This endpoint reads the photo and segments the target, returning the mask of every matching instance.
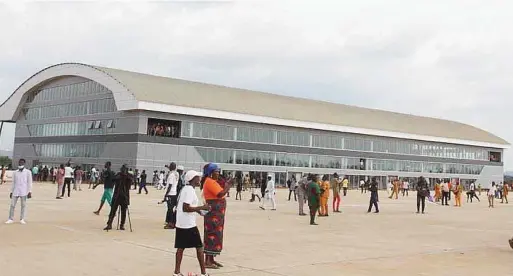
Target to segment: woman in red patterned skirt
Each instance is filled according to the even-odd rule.
[[[205,263],[206,268],[215,269],[222,267],[222,265],[214,260],[214,257],[221,253],[223,245],[223,238],[226,203],[225,196],[229,190],[231,185],[231,181],[227,181],[223,188],[218,182],[220,175],[220,169],[216,164],[210,163],[204,167],[203,190],[203,194],[207,204],[210,206],[210,212],[205,215],[204,220],[204,241]]]

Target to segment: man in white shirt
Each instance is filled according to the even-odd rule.
[[[71,183],[73,179],[74,171],[72,167],[71,169],[71,164],[68,162],[66,165],[65,169],[65,173],[64,177],[65,177],[63,186],[62,193],[61,197],[64,197],[65,191],[67,185],[68,193],[68,197],[70,197],[71,185]]]
[[[13,182],[11,191],[10,195],[11,201],[9,216],[9,218],[6,224],[12,224],[14,221],[14,214],[15,208],[17,204],[18,198],[21,202],[21,207],[20,224],[26,224],[25,219],[26,200],[31,198],[32,180],[32,175],[31,171],[25,168],[25,159],[19,159],[18,169],[13,174]]]
[[[275,183],[272,179],[272,177],[270,174],[267,178],[267,183],[265,191],[265,196],[261,206],[260,205],[260,209],[265,210],[266,201],[269,200],[270,200],[272,204],[272,209],[270,209],[274,211],[276,210],[275,191]]]
[[[175,238],[176,258],[174,274],[176,276],[182,275],[180,270],[183,253],[186,248],[196,248],[197,256],[200,266],[201,272],[201,276],[207,276],[205,265],[202,240],[196,224],[196,213],[203,215],[207,213],[209,209],[208,205],[199,206],[199,201],[194,188],[199,186],[202,174],[196,171],[191,170],[185,174],[184,181],[189,184],[183,187],[179,195],[177,208],[176,209],[176,231]]]
[[[445,181],[444,181],[441,186],[442,194],[442,205],[448,206],[449,204],[448,205],[449,196],[450,192],[448,183]]]
[[[177,166],[173,161],[168,167],[170,171],[168,175],[167,182],[167,189],[163,201],[167,202],[168,209],[166,215],[166,222],[165,229],[174,229],[176,222],[176,213],[174,209],[177,204],[177,189],[180,176],[177,170]]]

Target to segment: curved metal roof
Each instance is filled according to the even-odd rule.
[[[201,110],[224,112],[223,114],[237,114],[239,118],[249,118],[253,121],[272,124],[278,122],[304,122],[300,126],[312,124],[312,128],[325,129],[321,126],[337,126],[355,129],[370,130],[366,133],[381,133],[385,137],[387,132],[405,134],[412,139],[439,141],[468,141],[488,144],[492,147],[506,147],[510,144],[503,139],[484,130],[462,123],[446,120],[399,113],[320,101],[279,95],[165,77],[76,63],[65,63],[49,67],[37,73],[22,84],[0,108],[0,119],[11,120],[16,118],[14,109],[18,109],[27,92],[44,81],[60,76],[75,75],[91,79],[104,85],[112,91],[119,110],[143,109],[141,103],[148,103]]]

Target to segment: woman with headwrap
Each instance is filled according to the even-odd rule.
[[[226,182],[223,187],[217,182],[220,178],[220,169],[216,164],[210,163],[204,167],[202,183],[203,183],[203,195],[206,202],[210,207],[210,212],[205,215],[204,222],[204,242],[205,262],[206,268],[213,269],[217,269],[223,266],[214,260],[214,257],[220,254],[222,250],[223,244],[224,220],[225,216],[226,204],[225,196],[229,190],[231,185],[231,179]]]

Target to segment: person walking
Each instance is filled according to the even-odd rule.
[[[61,197],[64,197],[66,188],[67,186],[68,193],[68,197],[70,197],[71,187],[71,183],[73,179],[73,177],[74,171],[69,162],[68,162],[65,167],[64,169],[65,173],[64,178],[64,184],[62,190]]]
[[[184,250],[187,248],[195,248],[201,272],[201,276],[207,276],[205,264],[203,245],[199,231],[196,222],[196,213],[203,215],[209,211],[209,205],[207,204],[199,207],[199,200],[194,189],[200,185],[200,183],[202,174],[193,170],[192,170],[185,173],[184,181],[189,184],[185,185],[179,194],[178,198],[176,220],[175,249],[176,247],[174,276],[184,276],[181,272],[181,264]]]
[[[25,168],[25,159],[21,158],[18,163],[18,168],[13,174],[13,182],[10,194],[11,204],[10,203],[9,217],[5,224],[12,224],[14,221],[14,216],[15,210],[18,200],[21,202],[20,224],[26,224],[25,218],[26,210],[26,201],[32,197],[32,184],[33,180],[32,178],[31,171]]]
[[[265,191],[265,196],[263,200],[262,199],[262,204],[260,207],[260,209],[265,210],[266,202],[271,200],[272,208],[271,210],[275,211],[276,210],[275,189],[275,183],[271,175],[268,175],[267,178],[267,183]]]
[[[65,174],[65,169],[64,164],[61,164],[59,168],[56,173],[57,189],[56,199],[62,199],[62,197],[61,195],[64,188]]]
[[[112,224],[117,212],[118,208],[121,208],[121,219],[119,227],[119,230],[125,230],[124,226],[126,221],[126,217],[129,204],[130,206],[130,192],[131,186],[135,181],[132,175],[128,174],[128,169],[126,165],[123,165],[120,172],[115,176],[115,187],[113,197],[112,204],[107,223],[107,225],[103,230],[108,231],[112,229]]]
[[[213,163],[209,163],[204,167],[202,183],[204,198],[209,207],[209,212],[205,215],[204,222],[204,240],[205,266],[209,269],[217,269],[224,266],[220,263],[215,261],[215,257],[219,255],[223,248],[224,225],[225,221],[226,203],[225,197],[232,184],[232,180],[231,179],[225,183],[224,188],[217,182],[220,175],[220,170],[219,166]]]
[[[320,187],[318,184],[317,176],[313,175],[310,175],[308,179],[309,183],[307,187],[308,202],[310,214],[310,225],[318,225],[315,221],[315,217],[320,205],[321,197],[320,199],[321,193]]]
[[[504,200],[506,200],[506,204],[508,204],[508,195],[509,191],[508,184],[506,183],[503,184],[502,194],[502,198],[501,203],[504,203]]]
[[[439,180],[438,179],[435,183],[435,194],[434,196],[435,202],[439,202],[441,198],[441,185]]]
[[[341,185],[341,181],[337,173],[334,173],[333,178],[331,181],[331,187],[333,191],[333,204],[332,208],[333,212],[340,213],[340,209],[339,211],[340,205],[340,197]]]
[[[469,189],[469,193],[470,193],[467,198],[467,204],[470,198],[470,201],[472,204],[474,196],[480,203],[480,200],[476,193],[475,184],[473,181],[470,185]]]
[[[494,208],[494,201],[496,190],[497,189],[496,186],[495,182],[492,182],[492,185],[488,192],[488,194],[489,208]]]
[[[368,212],[366,213],[370,213],[372,210],[373,205],[375,208],[375,212],[373,213],[379,213],[379,209],[378,202],[379,201],[378,196],[378,188],[379,184],[377,182],[376,177],[372,177],[371,183],[370,183],[369,187],[370,195],[370,199],[369,203]]]
[[[146,187],[147,183],[147,175],[145,171],[146,170],[143,170],[139,177],[139,189],[138,194],[141,194],[142,189],[144,189],[145,193],[148,194],[148,191]]]
[[[425,207],[426,197],[429,196],[429,188],[427,182],[423,176],[421,176],[415,188],[416,188],[417,194],[417,214],[421,213],[420,212],[420,208],[422,205],[422,214],[426,213],[425,212]]]
[[[6,165],[2,166],[0,178],[0,185],[5,183],[6,171],[6,166],[4,166]]]
[[[102,176],[104,184],[104,191],[102,195],[100,205],[97,211],[94,212],[94,214],[99,215],[105,202],[107,202],[112,208],[112,201],[115,183],[115,179],[116,175],[115,174],[111,169],[111,162],[109,161],[107,162],[106,162],[104,167],[105,169],[102,174]],[[92,189],[94,190],[99,185],[98,183],[94,185]]]
[[[307,195],[307,190],[306,188],[308,184],[308,180],[307,176],[303,176],[298,183],[298,189],[297,187],[298,195],[298,202],[299,216],[306,216],[306,214],[304,212],[304,207],[305,199]]]

